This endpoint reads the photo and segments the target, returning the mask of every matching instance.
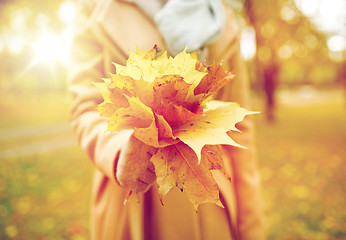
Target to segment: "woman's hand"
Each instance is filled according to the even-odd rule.
[[[131,136],[127,144],[122,148],[118,161],[116,169],[116,177],[121,186],[132,190],[135,192],[143,192],[147,191],[152,184],[156,178],[154,166],[150,161],[150,159],[157,149],[151,146],[145,144],[133,136]]]

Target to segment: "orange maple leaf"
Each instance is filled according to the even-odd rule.
[[[218,146],[206,146],[202,152],[202,162],[199,164],[195,153],[190,147],[182,142],[179,143],[159,149],[157,153],[151,158],[151,162],[154,164],[159,188],[158,190],[161,202],[163,203],[163,199],[172,187],[177,186],[182,191],[186,192],[189,199],[197,211],[197,209],[199,204],[208,202],[217,204],[219,206],[223,207],[219,197],[219,191],[210,170],[223,169],[223,165],[220,151],[218,151]]]

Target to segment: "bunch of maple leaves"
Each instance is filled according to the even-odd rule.
[[[198,61],[196,53],[188,54],[185,50],[173,58],[169,57],[155,45],[151,50],[145,51],[137,48],[136,53],[131,52],[125,66],[114,63],[116,70],[116,74],[111,74],[111,78],[104,79],[104,83],[95,83],[105,100],[97,107],[101,115],[109,118],[107,131],[114,132],[132,128],[135,137],[144,143],[158,149],[150,160],[154,164],[160,200],[175,186],[186,192],[190,201],[197,210],[199,204],[209,202],[222,206],[219,196],[219,189],[212,175],[212,170],[221,170],[225,175],[221,151],[218,144],[226,144],[241,147],[228,136],[227,131],[237,131],[235,124],[243,120],[246,115],[253,113],[234,103],[211,100],[212,95],[235,76],[231,73],[225,71],[221,65],[215,64],[208,67]],[[136,161],[141,160],[140,155]]]

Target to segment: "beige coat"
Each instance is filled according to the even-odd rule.
[[[124,64],[128,56],[128,50],[135,51],[137,45],[142,49],[150,49],[156,44],[164,50],[166,45],[152,22],[133,4],[123,1],[113,0],[103,13],[95,19],[91,16],[95,6],[93,2],[83,5],[78,27],[79,31],[73,46],[69,88],[72,97],[71,110],[71,121],[81,146],[89,155],[95,166],[95,171],[93,191],[91,229],[92,239],[98,240],[123,239],[174,240],[215,239],[254,239],[259,240],[264,239],[264,232],[262,212],[262,201],[260,193],[260,181],[255,159],[252,140],[252,125],[248,118],[237,126],[243,132],[232,136],[236,141],[249,149],[223,147],[225,164],[232,177],[231,183],[221,174],[214,174],[221,190],[221,198],[227,208],[223,209],[213,204],[201,204],[197,214],[185,194],[175,189],[168,193],[164,201],[165,207],[160,204],[155,184],[148,192],[139,195],[139,202],[134,198],[124,206],[123,202],[129,190],[120,187],[115,178],[114,172],[119,154],[124,140],[124,134],[120,133],[108,135],[104,133],[107,126],[107,120],[99,116],[94,107],[102,101],[97,89],[90,82],[100,81],[110,72],[114,72],[111,62]],[[223,66],[229,70],[233,70],[237,77],[219,93],[219,99],[238,102],[244,107],[249,108],[249,97],[248,80],[243,63],[240,58],[239,49],[239,35],[233,25],[230,13],[227,11],[227,25],[224,34],[216,43],[209,47],[209,61],[223,62]]]

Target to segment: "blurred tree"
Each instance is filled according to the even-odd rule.
[[[278,84],[283,82],[286,84],[316,83],[319,79],[316,75],[320,66],[324,66],[325,70],[331,63],[328,54],[325,35],[316,29],[309,19],[298,10],[293,0],[264,0],[260,1],[248,0],[244,0],[244,17],[255,30],[256,36],[257,53],[255,57],[254,64],[257,79],[261,81],[266,97],[266,108],[267,118],[270,122],[275,120],[274,110],[276,101],[275,94]]]
[[[344,105],[346,110],[346,62],[345,60],[342,64],[342,66],[340,70],[340,78],[338,79],[342,86],[343,86],[344,90]]]

